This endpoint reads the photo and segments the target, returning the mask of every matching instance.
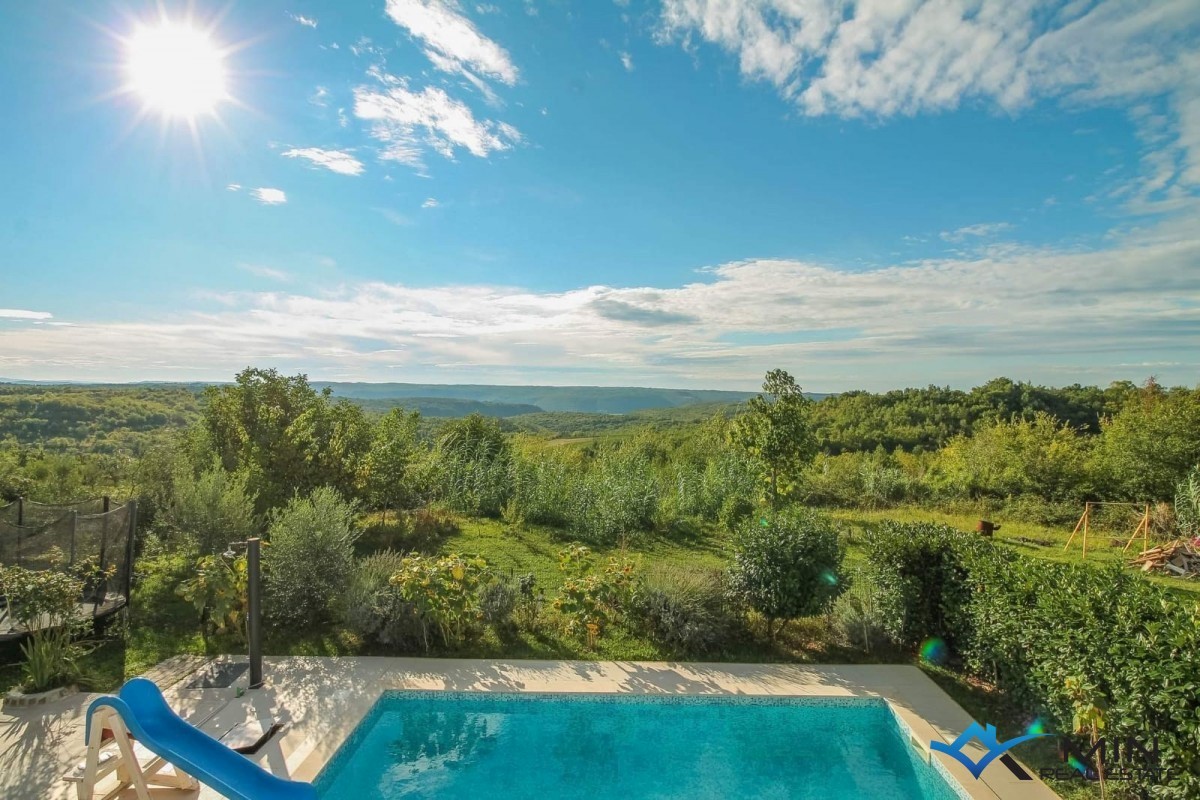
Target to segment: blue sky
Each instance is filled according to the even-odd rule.
[[[0,93],[9,109],[0,136],[6,191],[0,194],[0,377],[87,380],[225,380],[247,363],[325,379],[753,388],[767,369],[782,365],[814,392],[931,384],[971,385],[996,375],[1056,384],[1124,379],[1200,383],[1200,6],[1193,2],[853,2],[781,0],[555,1],[377,0],[108,5],[47,1],[0,8]],[[139,35],[163,23],[206,35],[223,76],[223,96],[194,116],[168,115],[179,51],[149,77],[136,69]]]

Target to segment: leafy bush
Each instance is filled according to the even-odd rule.
[[[354,543],[357,533],[354,527],[355,505],[344,500],[335,490],[326,487],[315,490],[308,498],[295,498],[282,510],[274,514],[268,531],[269,545],[265,550],[264,561],[268,574],[266,611],[268,619],[278,627],[303,628],[320,624],[334,618],[336,605],[350,583],[354,568]]]
[[[498,630],[510,629],[513,625],[513,617],[520,596],[518,586],[507,580],[497,580],[486,584],[480,590],[479,604],[481,618],[484,623]]]
[[[553,606],[567,619],[567,633],[584,637],[589,648],[593,648],[606,629],[626,610],[634,596],[636,578],[635,565],[626,558],[611,557],[603,568],[598,568],[589,547],[573,544],[559,553],[559,567],[567,575]]]
[[[195,607],[206,632],[210,628],[217,633],[233,632],[244,638],[247,632],[245,628],[248,602],[248,564],[246,555],[242,554],[230,561],[219,555],[202,556],[196,564],[194,574],[178,585],[177,594]]]
[[[729,573],[729,587],[732,595],[763,615],[768,621],[768,635],[773,638],[775,621],[821,613],[840,591],[839,575],[844,554],[838,539],[838,531],[828,517],[809,509],[794,508],[757,520],[748,520],[739,530],[735,543],[734,563]]]
[[[435,632],[446,645],[453,646],[465,641],[474,623],[480,619],[479,593],[483,586],[493,580],[485,559],[477,556],[465,556],[453,553],[442,557],[411,555],[404,558],[390,580],[399,590],[401,597],[415,607],[422,623],[422,639],[425,649],[429,650],[429,631]]]
[[[926,523],[900,523],[888,521],[867,533],[865,545],[870,556],[869,567],[871,579],[876,588],[875,604],[886,632],[899,644],[913,646],[928,638],[941,638],[954,651],[971,629],[965,609],[970,593],[965,554],[982,543],[979,538],[945,526]]]
[[[1000,687],[1010,701],[1032,714],[1045,715],[1059,731],[1074,731],[1082,713],[1092,731],[1102,722],[1106,737],[1157,736],[1165,779],[1149,792],[1153,797],[1180,800],[1200,796],[1200,658],[1200,609],[1192,602],[1183,602],[1138,575],[1114,566],[1103,569],[1024,558],[999,545],[936,526],[895,526],[875,532],[868,553],[877,582],[877,599],[893,598],[888,610],[905,609],[912,612],[906,623],[921,616],[960,651],[968,669]],[[1135,791],[1150,791],[1144,775],[1129,787]],[[917,628],[911,625],[907,639],[913,642]],[[913,584],[929,584],[922,592]]]
[[[390,647],[414,647],[423,643],[422,626],[416,607],[402,596],[399,588],[392,584],[391,578],[403,568],[404,555],[392,550],[385,550],[363,558],[356,565],[354,575],[349,587],[344,608],[344,619],[348,628],[366,641]]]
[[[32,632],[28,640],[21,644],[23,687],[28,691],[41,692],[74,682],[81,676],[78,659],[88,651],[76,638],[84,632],[88,623],[76,617],[77,605],[83,595],[85,584],[103,574],[90,559],[64,572],[57,569],[33,571],[17,566],[0,567],[0,591],[8,613],[19,626]]]
[[[721,574],[716,572],[672,569],[662,569],[648,575],[640,585],[633,604],[633,613],[642,629],[656,642],[681,655],[703,655],[718,651],[729,642],[738,629],[738,619],[730,605]]]

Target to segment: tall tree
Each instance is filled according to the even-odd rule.
[[[731,433],[732,440],[744,448],[762,463],[769,488],[769,498],[773,506],[777,505],[781,497],[789,493],[798,479],[803,468],[816,453],[816,441],[809,419],[810,402],[792,376],[781,368],[767,372],[763,385],[763,392],[747,402],[747,411],[735,419]]]
[[[411,496],[411,488],[407,473],[410,466],[417,456],[417,428],[420,417],[419,411],[408,412],[398,407],[392,409],[376,423],[370,449],[366,457],[367,486],[372,503],[383,509],[386,518],[387,512],[407,502]]]

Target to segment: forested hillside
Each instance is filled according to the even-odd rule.
[[[533,406],[545,411],[595,412],[609,414],[622,414],[645,409],[674,407],[706,402],[741,402],[753,393],[709,390],[697,390],[632,387],[512,386],[417,384],[394,383],[338,383],[314,382],[313,386],[318,390],[330,388],[335,396],[356,399],[444,398]]]

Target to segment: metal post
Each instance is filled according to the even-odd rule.
[[[260,540],[256,537],[247,540],[248,600],[248,629],[250,670],[249,689],[261,688],[263,684],[262,650],[261,599]]]
[[[17,502],[17,525],[22,526],[24,522],[24,497],[18,497]]]
[[[76,544],[77,536],[78,514],[78,510],[71,510],[71,531],[70,552],[68,565],[75,565],[77,545]]]
[[[125,567],[124,594],[127,606],[131,603],[131,588],[133,572],[133,563],[135,548],[135,539],[137,523],[137,500],[130,500],[128,504],[129,522],[125,558]]]

